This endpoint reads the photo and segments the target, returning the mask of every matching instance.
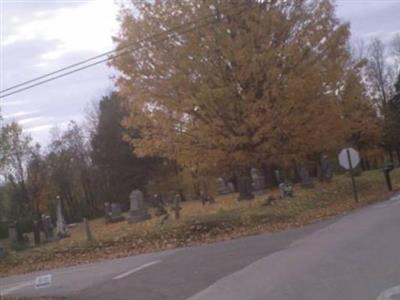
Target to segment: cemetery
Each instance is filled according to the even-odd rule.
[[[1,1],[0,10],[5,41],[0,47],[9,56],[0,67],[0,126],[0,297],[34,297],[44,295],[85,300],[132,299],[138,300],[223,299],[235,300],[252,299],[387,299],[400,294],[400,270],[395,264],[400,245],[397,235],[400,224],[400,41],[399,21],[400,0],[133,0]]]
[[[85,218],[78,224],[66,224],[61,205],[56,205],[57,217],[54,221],[48,216],[42,215],[39,244],[34,233],[25,233],[20,241],[14,224],[10,224],[8,240],[0,240],[0,276],[100,260],[165,249],[207,243],[265,232],[272,232],[300,226],[337,215],[382,199],[388,195],[382,170],[366,171],[356,178],[361,201],[357,204],[351,196],[351,182],[348,174],[332,175],[330,169],[320,180],[313,178],[312,188],[308,186],[310,179],[307,175],[305,188],[302,175],[298,183],[293,183],[278,171],[278,187],[266,188],[259,178],[260,174],[253,170],[251,182],[245,182],[242,187],[253,200],[242,201],[238,193],[232,190],[222,177],[216,180],[216,195],[202,195],[199,199],[182,201],[180,194],[176,193],[164,198],[162,194],[146,195],[141,190],[133,190],[129,197],[130,208],[124,212],[118,203],[106,203],[103,218],[89,220]],[[391,174],[394,190],[400,188],[400,169],[395,169]],[[21,242],[26,243],[26,247],[16,248],[12,246]]]

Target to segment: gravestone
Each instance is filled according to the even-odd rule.
[[[41,242],[41,229],[40,222],[38,220],[34,220],[33,222],[33,226],[34,242],[35,246],[39,246]]]
[[[54,230],[53,224],[51,220],[51,217],[47,215],[42,215],[41,218],[42,226],[43,230],[46,240],[50,241],[54,239],[54,235],[53,228]]]
[[[308,169],[304,166],[300,166],[299,170],[299,174],[301,181],[302,187],[305,188],[311,188],[315,185],[313,185],[313,181],[309,173]]]
[[[1,243],[0,245],[0,259],[6,256],[6,252],[5,248]]]
[[[283,182],[283,181],[280,170],[275,170],[274,172],[276,183],[277,181],[278,185]]]
[[[45,219],[48,232],[48,238],[49,240],[53,240],[54,238],[54,226],[50,216],[46,214]]]
[[[276,199],[273,195],[268,195],[266,199],[265,198],[261,205],[264,206],[268,206],[273,204]]]
[[[224,178],[220,177],[217,180],[217,193],[220,195],[225,195],[231,193],[231,191]]]
[[[207,192],[203,190],[200,192],[200,196],[202,203],[203,207],[206,203],[213,204],[215,203],[215,201],[214,197]]]
[[[234,184],[232,182],[228,182],[227,185],[230,192],[230,193],[234,193],[236,191],[235,188]]]
[[[11,246],[12,245],[18,244],[18,240],[17,235],[16,224],[14,223],[10,223],[8,229],[8,238],[10,242]]]
[[[109,202],[105,202],[104,204],[105,220],[106,223],[110,223],[109,222],[111,218],[112,213],[111,212],[111,206]]]
[[[254,191],[260,191],[265,190],[266,187],[265,182],[265,178],[261,171],[255,168],[252,168],[251,170],[252,186]]]
[[[243,174],[239,177],[238,178],[238,189],[239,195],[238,199],[239,201],[246,200],[250,200],[254,199],[254,196],[252,192],[252,188],[251,177],[247,174]]]
[[[57,201],[56,214],[57,219],[56,224],[56,233],[59,238],[64,238],[68,236],[68,231],[67,226],[62,210],[62,204],[61,199],[58,195],[57,197]]]
[[[330,182],[332,180],[333,176],[333,169],[331,165],[327,155],[323,155],[321,158],[320,164],[321,172],[321,180],[326,182]]]
[[[180,205],[181,201],[181,197],[179,193],[177,193],[174,198],[173,203],[171,208],[174,213],[175,219],[176,220],[178,220],[180,217],[180,210],[183,208]]]
[[[107,202],[104,204],[105,208],[105,219],[106,223],[113,223],[122,221],[126,218],[123,217],[121,207],[119,203],[109,203]]]
[[[159,194],[155,194],[154,193],[152,202],[154,207],[156,208],[155,212],[155,216],[159,217],[168,214],[168,212],[165,207],[166,207],[161,195]]]
[[[130,208],[128,220],[129,223],[135,223],[143,221],[151,218],[144,206],[144,198],[143,193],[139,190],[136,190],[132,191],[129,197],[130,201]]]
[[[280,183],[278,187],[279,187],[280,193],[281,198],[292,197],[293,197],[293,188],[291,184],[287,182],[283,182],[281,183]]]
[[[122,212],[120,203],[112,203],[111,206],[111,212],[112,218],[118,218],[122,216]]]
[[[88,218],[83,218],[83,224],[85,229],[86,239],[88,242],[92,242],[93,241],[93,237],[90,229],[89,222],[87,219]]]

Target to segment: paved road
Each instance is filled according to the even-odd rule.
[[[182,299],[195,300],[263,300],[267,299],[292,300],[369,300],[387,300],[400,299],[400,195],[387,201],[365,208],[335,219],[276,234],[266,234],[210,245],[186,248],[107,261],[95,264],[53,270],[49,272],[28,274],[0,279],[0,290],[3,295],[18,296],[62,296],[71,299],[93,299],[178,300]],[[52,274],[52,287],[40,289],[34,289],[34,281],[36,277],[45,274]]]

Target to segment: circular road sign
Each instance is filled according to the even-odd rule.
[[[350,169],[350,163],[349,159],[351,160],[351,164],[352,168],[356,168],[360,162],[360,158],[359,153],[355,150],[353,148],[349,147],[350,148],[345,148],[340,152],[339,157],[339,164],[344,168],[348,170]]]

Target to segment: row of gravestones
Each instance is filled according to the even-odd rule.
[[[56,227],[54,227],[53,223],[50,216],[43,214],[40,218],[40,220],[36,220],[33,222],[34,244],[39,245],[41,241],[41,232],[43,232],[46,242],[54,241],[54,240],[63,238],[68,236],[68,231],[64,216],[63,215],[61,202],[60,197],[57,197],[56,218]],[[12,248],[19,245],[31,245],[28,236],[17,230],[17,222],[10,222],[8,229],[8,239]],[[4,256],[6,252],[4,245],[0,245],[0,258]],[[57,231],[54,233],[54,229]]]
[[[331,164],[327,155],[323,155],[321,158],[320,163],[320,179],[324,182],[329,182],[332,180],[333,176],[333,168]],[[309,173],[308,169],[304,166],[300,166],[299,170],[298,170],[301,181],[302,186],[306,188],[313,187],[313,180]]]
[[[130,208],[128,216],[128,223],[137,223],[151,218],[151,217],[144,205],[144,194],[139,190],[133,190],[129,196],[130,202]],[[105,217],[106,223],[109,223],[121,221],[125,219],[122,214],[120,203],[105,203]],[[62,208],[60,199],[58,199],[57,210],[57,223],[56,228],[58,238],[61,238],[68,236],[67,226],[62,212]],[[54,240],[53,225],[49,216],[42,215],[41,226],[47,240]],[[181,207],[180,205],[181,201],[181,195],[176,194],[170,209],[174,212],[175,219],[179,219]],[[18,242],[17,235],[16,225],[11,225],[9,228],[9,239],[11,244]],[[166,221],[169,215],[163,204],[163,212],[160,214],[163,216],[162,221]],[[0,258],[5,253],[4,248],[0,244]],[[36,222],[33,227],[39,228],[39,226]]]
[[[247,183],[247,184],[251,185],[251,190],[255,192],[262,191],[266,189],[266,181],[263,172],[256,168],[252,168],[250,172],[251,177],[251,182]],[[320,162],[321,180],[327,182],[331,181],[333,176],[333,169],[327,155],[322,155]],[[221,177],[217,179],[217,192],[219,195],[223,195],[235,192],[235,188],[232,182],[228,182],[223,178]],[[303,187],[313,187],[313,181],[306,166],[303,165],[298,168],[298,173]],[[274,174],[282,192],[285,188],[287,190],[286,194],[291,192],[288,192],[290,183],[284,180],[278,170]]]
[[[141,222],[147,220],[151,218],[151,216],[148,212],[144,204],[144,197],[143,193],[139,190],[135,190],[131,192],[129,197],[130,203],[130,207],[127,219],[128,223],[136,223]],[[110,223],[117,222],[125,220],[119,203],[105,203],[105,219],[106,223]],[[153,203],[157,210],[155,214],[157,217],[161,217],[161,222],[163,223],[169,218],[169,214],[165,204],[162,199],[160,195],[156,194],[154,196]],[[175,219],[180,219],[181,201],[181,195],[176,193],[170,206],[172,212],[174,213]]]
[[[130,203],[130,207],[128,217],[128,223],[135,223],[149,219],[151,217],[147,211],[144,205],[144,198],[143,193],[139,190],[135,190],[131,192],[129,197]],[[106,223],[112,223],[121,221],[125,220],[124,216],[122,215],[122,211],[119,203],[111,203],[105,202],[105,219]]]
[[[151,218],[144,205],[144,194],[139,190],[133,190],[129,196],[130,206],[128,217],[128,223],[137,223]],[[243,182],[240,184],[245,184],[249,186],[250,189],[256,192],[265,190],[266,186],[264,173],[253,167],[250,172],[251,176],[251,182]],[[105,217],[106,223],[111,223],[121,221],[125,219],[122,214],[120,203],[105,203]],[[217,179],[217,193],[221,195],[227,194],[235,192],[235,188],[232,182],[226,182],[224,178],[221,177]],[[326,155],[321,158],[321,166],[322,178],[328,181],[332,179],[333,172],[327,156]],[[161,198],[161,196],[156,194],[153,199],[156,209],[157,207],[156,216],[163,216],[163,220],[167,219],[169,215]],[[282,197],[292,196],[292,187],[290,183],[282,180],[279,171],[276,175]],[[303,165],[299,170],[299,174],[303,187],[308,187],[312,185],[312,180],[306,168]],[[172,207],[171,207],[175,214],[175,218],[179,219],[180,203],[181,199],[179,194],[176,194],[174,198]],[[213,203],[214,199],[205,193],[202,197],[203,206],[206,202]]]
[[[251,181],[250,183],[252,190],[256,192],[265,190],[266,188],[265,177],[263,173],[259,170],[255,168],[252,168],[250,172],[251,177]],[[217,192],[219,195],[223,195],[236,192],[236,191],[235,187],[233,183],[229,181],[227,182],[223,177],[219,177],[217,180]]]

